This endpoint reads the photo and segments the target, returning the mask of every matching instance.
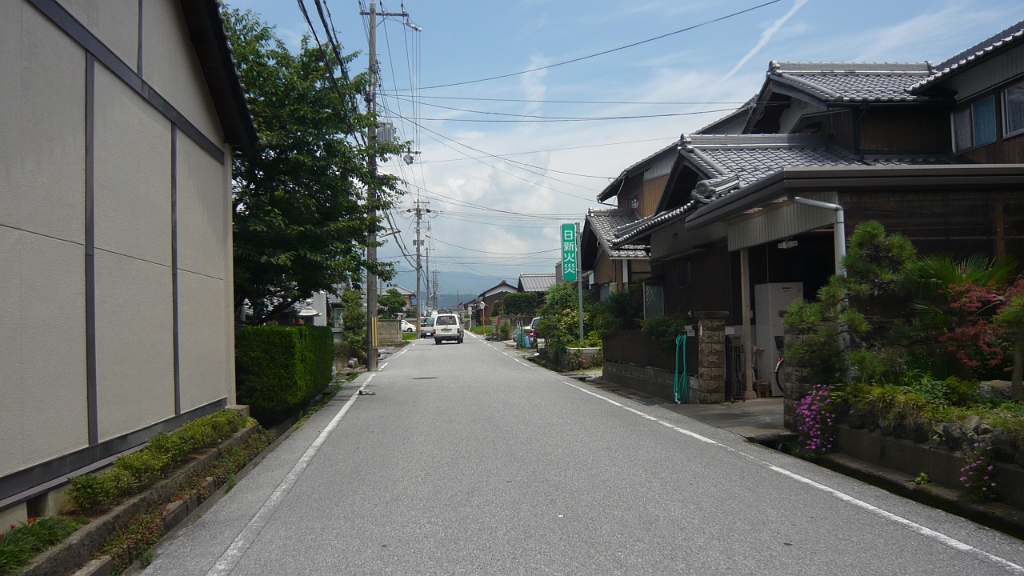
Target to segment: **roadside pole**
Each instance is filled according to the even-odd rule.
[[[578,290],[579,335],[580,347],[583,347],[584,335],[583,301],[582,284],[582,271],[580,270],[581,254],[580,243],[579,239],[580,235],[580,225],[577,221],[575,225],[576,263],[576,274]]]

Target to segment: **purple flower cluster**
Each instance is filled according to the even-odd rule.
[[[833,387],[826,385],[818,384],[813,387],[809,393],[796,403],[795,421],[799,437],[798,452],[810,457],[831,452],[835,443],[834,424],[834,417],[830,395]]]
[[[966,445],[964,450],[966,464],[961,470],[962,475],[960,480],[964,487],[965,492],[969,498],[980,501],[993,499],[997,498],[995,476],[995,468],[992,462],[991,445],[972,436],[971,441]]]

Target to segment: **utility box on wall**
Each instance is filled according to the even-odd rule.
[[[770,283],[755,285],[754,290],[755,301],[756,345],[764,351],[756,355],[758,379],[764,379],[771,383],[772,395],[781,396],[783,391],[774,383],[774,369],[781,348],[784,335],[783,317],[790,303],[794,300],[803,298],[803,283]]]

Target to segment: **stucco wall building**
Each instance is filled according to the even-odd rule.
[[[231,210],[231,151],[251,145],[257,137],[233,63],[216,1],[204,0],[5,0],[0,5],[0,351],[0,510],[17,516],[32,498],[84,468],[97,465],[154,434],[234,402]]]

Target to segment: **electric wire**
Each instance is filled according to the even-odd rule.
[[[466,85],[516,76],[557,67],[594,58],[641,45],[703,27],[772,5],[782,1],[780,0],[770,0],[761,4],[754,6],[661,35],[595,53],[525,70],[472,80],[422,87],[421,90],[425,90]]]

